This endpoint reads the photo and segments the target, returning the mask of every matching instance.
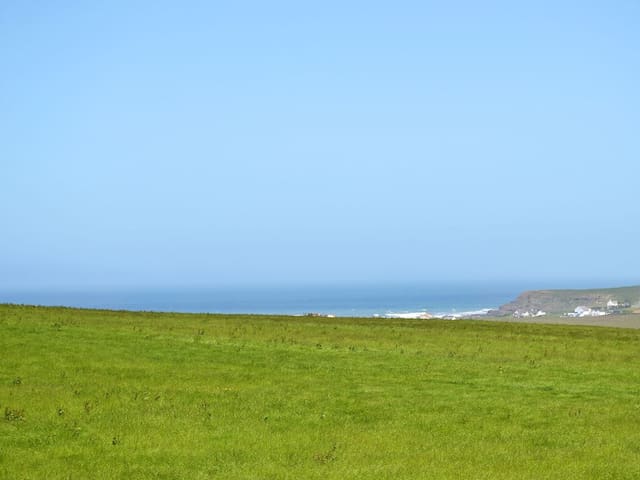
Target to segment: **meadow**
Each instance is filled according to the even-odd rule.
[[[153,313],[0,305],[0,479],[9,479],[371,479],[640,479],[640,330],[587,326],[475,321],[407,320]]]

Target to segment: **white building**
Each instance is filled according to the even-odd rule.
[[[608,315],[608,313],[603,311],[592,309],[588,307],[582,306],[574,308],[574,312],[567,313],[566,315],[570,317],[594,317]]]

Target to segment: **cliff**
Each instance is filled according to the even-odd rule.
[[[547,290],[527,291],[518,296],[515,300],[502,306],[491,314],[499,316],[513,315],[515,311],[535,313],[540,310],[552,314],[560,314],[574,311],[575,307],[582,306],[605,310],[609,301],[617,302],[622,307],[640,307],[640,286],[600,289],[568,290]]]

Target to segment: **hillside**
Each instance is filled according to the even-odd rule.
[[[592,308],[606,309],[609,301],[615,301],[622,305],[628,304],[631,308],[640,306],[640,286],[600,289],[562,290],[541,290],[524,292],[513,301],[502,306],[496,311],[491,313],[500,316],[512,315],[515,311],[526,312],[536,312],[540,310],[548,313],[557,314],[572,312],[577,306],[584,306]]]
[[[640,479],[640,418],[638,404],[640,330],[508,322],[185,314],[92,310],[0,305],[0,479],[224,479],[307,479],[311,480],[450,479],[505,480]]]

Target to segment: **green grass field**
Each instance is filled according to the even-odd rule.
[[[175,479],[244,478],[267,479],[461,479],[640,479],[640,330],[475,321],[442,321],[132,313],[0,305],[0,479]]]

